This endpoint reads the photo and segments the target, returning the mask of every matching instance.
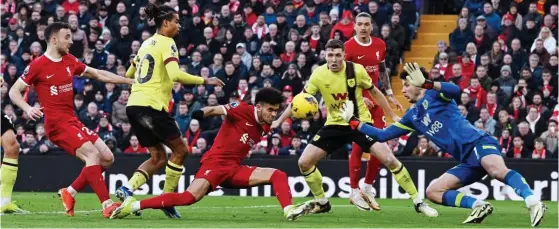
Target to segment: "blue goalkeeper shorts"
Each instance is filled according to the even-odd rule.
[[[446,173],[451,174],[457,177],[462,185],[466,186],[473,183],[478,181],[482,178],[487,175],[487,173],[481,164],[481,159],[486,156],[493,154],[501,156],[501,149],[497,141],[493,137],[489,136],[485,136],[474,142],[475,146],[468,156],[469,157],[464,158],[460,164],[448,170]]]

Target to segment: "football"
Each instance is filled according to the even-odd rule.
[[[318,111],[318,102],[315,97],[310,94],[306,93],[300,93],[293,98],[291,106],[292,113],[294,118],[299,119],[308,119],[313,117]]]

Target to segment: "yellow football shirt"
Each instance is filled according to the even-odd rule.
[[[354,63],[355,75],[355,79],[347,81],[345,72],[346,70],[346,64],[344,63],[343,69],[338,72],[333,72],[328,69],[327,64],[323,64],[315,69],[305,87],[305,91],[310,94],[314,95],[319,92],[322,96],[327,106],[327,120],[325,125],[350,125],[341,116],[343,106],[348,99],[349,101],[349,95],[347,89],[347,83],[355,84],[355,95],[359,114],[359,118],[361,121],[371,123],[372,121],[371,116],[363,100],[362,90],[367,90],[373,87],[372,81],[364,67],[360,64]]]
[[[156,110],[163,110],[168,111],[168,107],[172,96],[173,79],[174,77],[170,77],[166,65],[169,64],[177,64],[172,62],[178,62],[178,50],[173,39],[159,34],[155,34],[142,43],[140,48],[131,68],[135,68],[134,77],[135,81],[131,89],[131,94],[129,98],[127,106],[143,106],[150,107]],[[192,77],[187,80],[181,80],[181,83],[203,84],[204,80],[200,77]]]

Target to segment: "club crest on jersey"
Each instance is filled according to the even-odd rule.
[[[231,108],[234,108],[239,106],[239,103],[237,102],[231,102],[230,105]]]
[[[429,102],[426,100],[424,100],[422,104],[424,108],[424,109],[428,109]]]
[[[66,69],[69,75],[69,77],[72,77],[72,74],[70,70],[70,67],[66,67]]]
[[[380,53],[378,50],[376,53],[377,60],[380,59]]]
[[[320,138],[321,137],[317,134],[316,134],[313,139],[313,141],[318,141]]]
[[[348,79],[347,82],[349,86],[350,87],[354,87],[355,85],[355,79]]]

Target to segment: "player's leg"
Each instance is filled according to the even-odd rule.
[[[25,213],[28,211],[21,210],[18,206],[11,202],[11,198],[14,185],[17,177],[18,167],[18,161],[19,145],[16,139],[16,136],[13,130],[7,128],[6,124],[2,123],[2,128],[8,129],[1,136],[0,143],[4,151],[4,156],[2,160],[2,165],[0,168],[0,177],[1,181],[0,188],[0,212],[5,213]]]
[[[368,136],[358,133],[352,134],[352,139],[364,148],[369,149],[369,152],[386,166],[392,173],[393,177],[397,182],[410,196],[414,204],[416,211],[424,214],[430,217],[437,217],[438,213],[436,210],[428,206],[419,195],[416,187],[411,176],[405,167],[393,154],[386,143],[382,143],[376,142]]]
[[[328,212],[331,207],[329,202],[325,195],[322,183],[322,176],[316,165],[320,160],[327,156],[327,152],[311,143],[306,146],[303,152],[298,161],[298,165],[301,172],[312,193],[315,198],[316,202],[318,203],[317,207],[312,213],[321,213]]]
[[[166,177],[164,186],[163,191],[165,193],[170,192],[174,192],[177,186],[183,171],[183,166],[185,158],[189,152],[188,148],[189,148],[181,138],[180,133],[176,125],[173,126],[173,128],[169,127],[171,129],[175,129],[176,135],[171,138],[164,143],[171,149],[172,153],[167,163],[165,171]],[[172,130],[166,130],[169,131],[174,131]]]
[[[449,170],[432,183],[426,190],[427,198],[433,202],[439,204],[446,206],[473,209],[472,213],[468,217],[463,223],[481,223],[486,217],[492,213],[493,207],[488,203],[470,196],[465,195],[457,190],[461,187],[476,182],[486,175],[485,171],[479,167],[475,167],[465,163],[462,163]]]
[[[350,156],[349,163],[349,167],[350,185],[352,190],[349,197],[350,203],[357,207],[360,210],[367,211],[371,210],[370,202],[365,199],[366,197],[362,192],[362,191],[359,187],[359,182],[361,175],[360,171],[361,167],[362,150],[357,143],[352,143],[352,150]]]
[[[375,210],[380,210],[380,207],[375,198],[376,194],[372,185],[376,179],[379,171],[382,164],[377,158],[371,155],[367,163],[365,178],[364,182],[364,186],[361,190],[361,194],[365,200],[369,205],[369,207]],[[372,116],[373,121],[373,125],[378,128],[385,128],[386,122],[383,110],[379,106],[375,106],[369,110]]]
[[[475,155],[481,161],[481,165],[490,176],[510,186],[514,189],[516,194],[520,196],[525,200],[526,206],[530,209],[531,223],[532,226],[538,226],[541,221],[544,217],[547,207],[541,202],[539,197],[535,195],[523,177],[516,171],[507,168],[502,157],[499,153],[498,143],[493,139],[486,138],[485,141],[478,144],[474,150]]]
[[[100,164],[103,168],[105,170],[109,168],[114,162],[114,157],[113,153],[105,143],[104,141],[97,137],[97,139],[92,141],[94,144],[95,148],[99,151],[100,155]]]

